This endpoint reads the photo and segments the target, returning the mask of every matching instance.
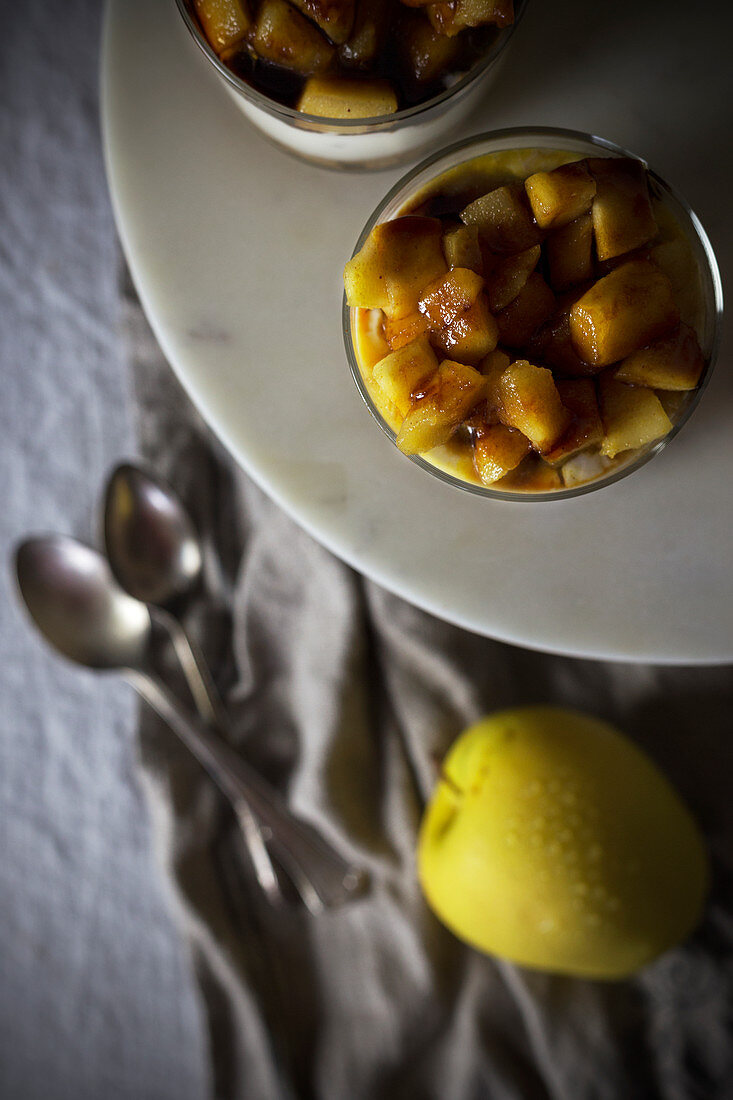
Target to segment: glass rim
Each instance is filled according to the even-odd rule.
[[[461,77],[453,84],[428,100],[387,115],[370,116],[358,119],[337,119],[301,112],[271,98],[235,74],[217,55],[206,39],[195,16],[190,9],[190,0],[174,0],[189,32],[197,45],[222,78],[242,96],[267,113],[289,123],[306,124],[311,128],[345,133],[392,128],[403,122],[411,122],[472,86],[489,70],[509,43],[528,5],[529,0],[515,0],[515,18],[512,24],[499,29],[496,37],[484,55]]]
[[[572,129],[544,126],[530,127],[522,126],[504,128],[476,134],[445,147],[432,154],[401,176],[380,201],[365,224],[350,257],[357,254],[385,210],[399,197],[409,198],[409,185],[429,170],[452,158],[461,151],[510,139],[529,140],[535,145],[544,137],[582,143],[640,161],[656,185],[679,205],[688,220],[705,256],[713,290],[712,317],[712,335],[703,374],[682,414],[665,436],[649,445],[641,454],[633,454],[612,471],[580,485],[547,491],[511,490],[468,482],[434,465],[419,455],[403,456],[445,483],[482,498],[523,503],[548,502],[579,497],[616,483],[643,466],[662,451],[689,420],[710,380],[716,363],[722,337],[723,291],[720,272],[712,245],[699,219],[686,200],[676,189],[650,167],[646,159],[605,138]],[[342,329],[349,367],[360,395],[372,416],[387,437],[396,446],[396,434],[386,422],[372,400],[362,376],[353,342],[351,321],[352,313],[344,292],[342,299]],[[464,161],[483,154],[475,153]],[[465,161],[449,166],[455,168]],[[527,147],[519,144],[515,148]]]

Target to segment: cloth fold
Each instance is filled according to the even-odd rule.
[[[373,888],[365,899],[314,919],[302,912],[272,913],[256,891],[232,817],[211,784],[163,726],[148,713],[141,713],[142,756],[159,854],[195,964],[207,1018],[215,1095],[223,1100],[311,1097],[315,1100],[633,1100],[647,1098],[715,1100],[733,1096],[733,811],[731,805],[733,682],[730,668],[659,668],[578,660],[530,652],[467,633],[410,606],[352,571],[301,530],[237,468],[203,423],[162,358],[125,275],[123,331],[136,392],[140,451],[147,463],[181,493],[205,542],[205,594],[187,624],[203,646],[230,711],[239,751],[283,792],[294,810],[372,872]],[[413,865],[417,826],[442,756],[464,726],[492,709],[545,701],[587,710],[623,727],[651,753],[687,801],[708,835],[714,862],[714,885],[705,921],[687,944],[669,953],[630,982],[584,982],[525,971],[466,949],[433,918],[421,898]]]

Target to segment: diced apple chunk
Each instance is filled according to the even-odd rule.
[[[401,61],[406,80],[417,95],[427,85],[435,83],[445,73],[455,66],[462,52],[463,46],[461,39],[448,37],[436,31],[423,12],[402,9],[397,27],[397,39],[399,43]]]
[[[543,458],[552,465],[558,465],[573,455],[599,443],[603,437],[603,426],[600,416],[595,385],[591,379],[558,380],[556,384],[562,403],[570,412],[573,418],[571,423],[558,442],[551,450],[544,453]]]
[[[320,77],[311,76],[306,82],[297,104],[298,111],[323,118],[354,119],[369,118],[391,114],[397,111],[398,103],[395,90],[387,80],[366,80],[350,78]]]
[[[503,409],[501,416],[503,423],[520,431],[529,439],[535,449],[541,452],[551,449],[569,426],[572,415],[563,405],[550,370],[532,365],[527,360],[519,360],[505,370],[499,380],[499,390]]]
[[[345,266],[343,276],[347,302],[351,308],[362,308],[372,310],[386,310],[389,305],[388,280],[380,273],[379,258],[379,247],[371,234],[360,251]],[[403,315],[407,316],[410,311],[405,311]]]
[[[426,337],[422,336],[411,343],[392,352],[377,363],[373,369],[373,379],[387,398],[404,418],[409,411],[412,403],[412,395],[421,384],[426,382],[438,369],[438,360]]]
[[[591,214],[583,214],[578,218],[561,228],[549,233],[546,242],[546,251],[552,288],[557,292],[565,291],[572,286],[593,278],[593,230]]]
[[[483,261],[476,228],[463,225],[448,230],[443,237],[443,252],[449,268],[461,267],[470,269],[481,274],[483,269]]]
[[[534,218],[541,229],[556,229],[566,225],[590,210],[596,190],[596,182],[590,174],[584,161],[563,165],[549,172],[539,172],[532,175],[525,181],[525,186]]]
[[[665,412],[673,423],[677,422],[689,401],[691,396],[690,391],[672,391],[658,390],[656,393]]]
[[[500,386],[500,377],[510,365],[511,360],[508,354],[502,350],[497,348],[487,356],[479,363],[478,368],[486,379],[485,401],[487,414],[490,421],[501,419],[502,405]]]
[[[429,3],[427,9],[428,16],[433,26],[440,34],[451,37],[457,35],[466,28],[491,24],[502,27],[512,23],[514,18],[513,7],[513,0],[439,0],[439,2]]]
[[[615,270],[620,266],[631,261],[649,261],[652,259],[650,247],[643,246],[622,255],[608,260],[602,261],[596,259],[595,266],[595,278],[601,278]]]
[[[583,360],[598,365],[609,365],[622,359],[668,332],[679,323],[679,315],[668,278],[654,265],[647,261],[632,261],[622,265],[597,282],[575,303],[570,312],[570,330],[574,347]]]
[[[693,389],[697,386],[704,367],[704,359],[695,331],[686,325],[680,324],[679,328],[669,335],[635,352],[623,361],[615,373],[615,378],[620,381],[662,390],[683,391]]]
[[[426,452],[446,442],[465,418],[473,407],[482,397],[486,383],[482,375],[472,367],[445,359],[440,365],[421,393],[416,396],[397,437],[397,445],[405,454],[417,454]]]
[[[195,10],[205,36],[216,53],[220,54],[238,44],[248,33],[252,22],[247,0],[195,0]]]
[[[485,296],[482,292],[475,302],[451,324],[434,333],[433,339],[442,350],[462,362],[475,364],[495,348],[498,340],[497,322],[489,310]]]
[[[501,424],[488,425],[477,432],[474,442],[474,462],[477,473],[483,484],[489,485],[494,483],[518,466],[531,450],[530,441],[520,432]]]
[[[511,361],[510,355],[500,348],[496,348],[481,361],[478,368],[486,377],[493,376],[496,372],[501,373],[510,365]]]
[[[384,337],[392,350],[396,350],[410,343],[428,331],[428,321],[419,311],[397,319],[384,318],[383,327]]]
[[[649,196],[646,171],[642,163],[632,158],[608,157],[588,160],[587,164],[596,181],[596,192],[592,207],[592,217],[598,258],[602,261],[621,255],[639,247],[655,237],[657,228]]]
[[[536,267],[540,259],[541,247],[536,245],[514,255],[497,257],[492,265],[489,273],[485,276],[487,297],[491,311],[495,313],[504,309],[515,299]]]
[[[540,242],[543,235],[535,223],[529,207],[523,185],[519,183],[511,183],[497,188],[473,201],[464,208],[460,215],[465,224],[475,226],[481,239],[492,251],[500,253],[517,253],[532,247]]]
[[[310,20],[317,25],[330,40],[337,44],[343,44],[348,38],[354,25],[355,13],[355,0],[288,0]]]
[[[420,297],[418,304],[419,311],[426,316],[431,327],[437,330],[452,323],[476,301],[484,285],[483,278],[472,269],[456,267],[429,286]]]
[[[642,447],[664,437],[670,430],[672,425],[659,400],[652,390],[644,387],[630,386],[618,381],[607,373],[599,378],[601,412],[604,428],[604,436],[600,449],[602,454],[612,458],[625,451]]]
[[[442,250],[442,227],[439,220],[420,216],[406,216],[382,223],[373,229],[359,253],[348,262],[343,273],[348,305],[352,307],[381,308],[391,318],[401,318],[417,311],[418,300],[426,286],[446,271],[446,265]]]
[[[475,272],[467,268],[454,268],[429,288],[419,301],[418,308],[427,318],[434,335],[434,341],[446,354],[465,362],[474,363],[481,359],[496,346],[498,334],[497,325],[488,308],[485,297],[482,293],[483,279]]]
[[[258,57],[304,75],[321,72],[330,66],[335,48],[310,21],[285,0],[263,0],[258,13],[251,37],[251,44]]]
[[[695,258],[689,243],[686,239],[678,237],[672,240],[664,240],[650,250],[650,258],[669,278],[682,321],[694,328],[697,323],[701,311],[700,306],[702,295],[699,265],[695,262]]]
[[[560,374],[572,377],[587,377],[599,373],[604,367],[586,363],[576,351],[571,338],[569,309],[559,311],[536,332],[531,341],[529,346],[534,355],[556,370]]]
[[[533,272],[529,277],[519,293],[504,310],[500,311],[496,317],[499,334],[499,343],[511,348],[521,348],[527,345],[538,328],[545,323],[555,310],[555,298],[551,290],[538,272]]]
[[[357,0],[355,18],[350,34],[339,50],[339,60],[346,66],[364,69],[369,68],[376,58],[385,40],[389,27],[389,0]]]

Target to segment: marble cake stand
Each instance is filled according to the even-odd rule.
[[[189,39],[172,0],[111,0],[107,12],[103,58],[103,117],[108,174],[120,235],[144,307],[167,358],[199,409],[247,472],[301,525],[353,567],[415,604],[468,629],[521,645],[570,655],[674,663],[715,663],[733,660],[731,416],[730,343],[724,341],[719,367],[692,421],[659,457],[621,483],[576,500],[536,504],[488,502],[441,484],[402,457],[386,440],[364,408],[348,371],[341,338],[341,271],[366,218],[400,171],[358,175],[329,172],[290,158],[250,128]],[[528,13],[492,99],[455,135],[518,124],[560,125],[599,133],[641,153],[696,206],[694,169],[676,150],[680,133],[688,150],[700,105],[689,97],[710,93],[702,56],[684,83],[664,81],[664,102],[660,101],[661,73],[680,40],[674,19],[655,29],[655,52],[642,49],[647,17],[625,4],[630,20],[614,17],[614,27],[634,26],[642,42],[627,39],[622,55],[605,36],[566,46],[573,63],[553,72],[543,49],[543,4]],[[701,195],[708,205],[697,213],[710,226],[714,188]],[[664,120],[675,115],[675,135]]]

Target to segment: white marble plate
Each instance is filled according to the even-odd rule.
[[[306,165],[273,148],[246,123],[180,24],[173,0],[109,0],[103,56],[103,117],[108,174],[122,242],[143,304],[166,356],[202,413],[248,473],[309,532],[354,567],[408,600],[465,628],[522,645],[572,655],[674,663],[733,661],[733,606],[730,342],[726,337],[716,374],[691,422],[658,458],[622,482],[576,500],[531,504],[484,501],[442,484],[397,453],[363,407],[346,364],[341,335],[341,270],[367,217],[400,171],[344,175]],[[684,193],[708,228],[722,261],[715,230],[722,211],[713,179],[696,169],[699,95],[716,102],[703,57],[683,80],[661,82],[681,38],[674,14],[661,27],[628,2],[600,32],[584,14],[582,43],[571,8],[565,35],[553,35],[554,64],[542,47],[559,15],[531,5],[492,99],[455,136],[506,125],[558,125],[595,132],[637,151]],[[643,46],[653,30],[655,52]]]

